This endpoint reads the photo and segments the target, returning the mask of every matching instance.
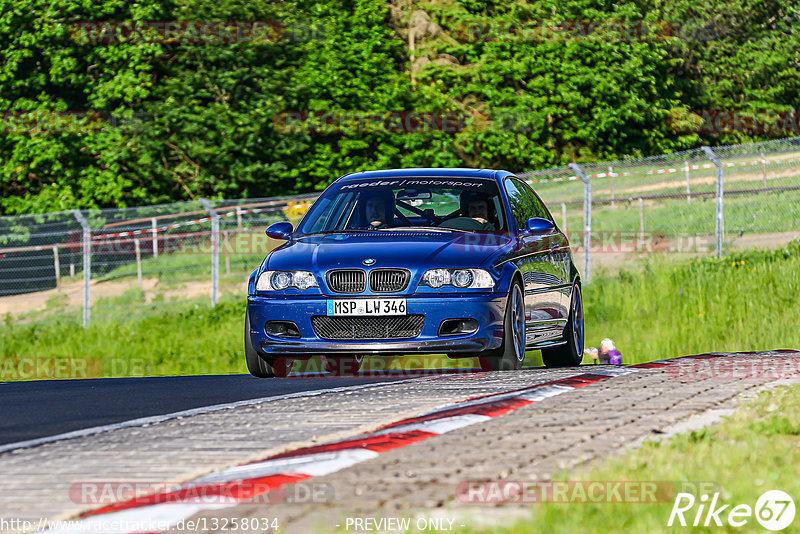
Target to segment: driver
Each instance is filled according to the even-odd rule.
[[[388,228],[393,225],[393,214],[395,206],[395,201],[394,196],[391,191],[379,191],[377,192],[368,192],[362,193],[359,200],[359,204],[361,219],[364,227],[374,229]]]
[[[461,195],[460,201],[462,214],[467,217],[471,218],[480,223],[486,225],[486,229],[495,230],[496,228],[494,213],[494,203],[491,198],[479,193],[470,192],[466,192]]]

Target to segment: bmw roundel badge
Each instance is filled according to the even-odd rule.
[[[367,258],[362,261],[362,262],[365,266],[369,266],[374,264],[376,260],[372,258]]]

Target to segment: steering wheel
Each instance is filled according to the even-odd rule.
[[[401,219],[404,223],[405,225],[409,226],[413,226],[412,222],[402,213],[396,208],[394,210],[396,216]]]
[[[448,223],[447,225],[439,224],[440,227],[445,228],[449,228],[459,230],[464,230],[468,231],[473,230],[484,230],[487,228],[483,225],[487,223],[481,223],[473,218],[460,216],[458,217],[452,218],[447,221],[442,221]]]

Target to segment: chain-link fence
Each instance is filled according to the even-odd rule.
[[[297,223],[315,198],[314,194],[283,198],[235,200],[202,200],[136,208],[74,211],[0,218],[0,314],[7,321],[46,320],[71,310],[85,326],[92,320],[137,316],[196,299],[214,306],[224,292],[244,294],[247,275],[277,243],[267,239],[263,231],[272,222],[287,220]],[[645,253],[720,254],[737,247],[782,245],[800,233],[800,137],[762,143],[697,149],[667,155],[610,162],[564,166],[521,174],[545,200],[561,229],[568,234],[585,282],[597,263],[614,268],[621,260]]]
[[[81,311],[84,326],[93,319],[122,318],[133,313],[137,315],[175,304],[181,305],[193,297],[203,297],[214,306],[224,291],[243,291],[246,276],[275,244],[265,236],[264,229],[274,222],[286,220],[297,222],[317,195],[283,198],[232,200],[202,200],[135,208],[73,211],[16,217],[0,217],[0,314],[10,321],[34,318],[38,321],[69,309]]]
[[[708,254],[722,255],[725,251],[758,245],[765,247],[782,245],[800,234],[800,137],[737,146],[707,147],[666,155],[610,162],[574,165],[526,173],[520,175],[529,181],[546,202],[582,260],[585,282],[591,272],[590,257],[612,266],[618,265],[621,259],[648,253],[673,253],[677,255]]]

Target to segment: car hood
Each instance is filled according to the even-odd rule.
[[[365,268],[364,260],[375,260],[368,267],[401,267],[410,269],[442,267],[477,267],[488,266],[494,256],[499,255],[512,243],[508,236],[471,233],[410,231],[378,232],[365,233],[347,233],[328,235],[313,235],[294,239],[273,251],[267,258],[268,270],[300,269],[320,272],[336,268]]]

